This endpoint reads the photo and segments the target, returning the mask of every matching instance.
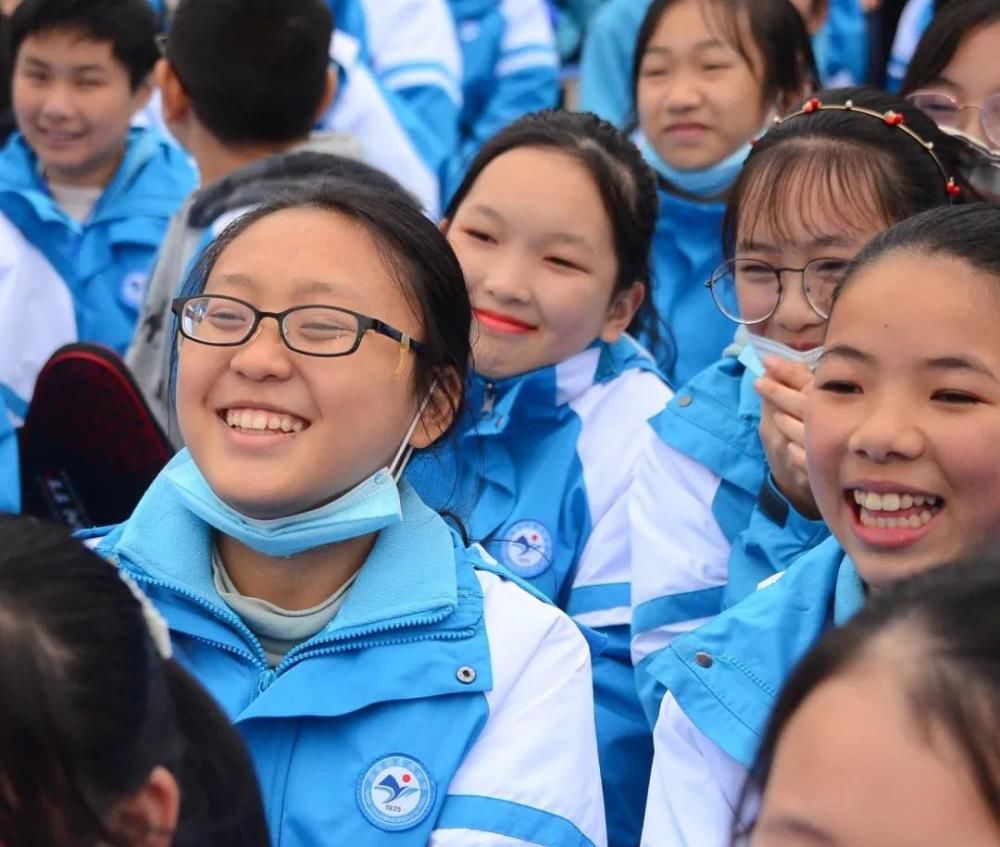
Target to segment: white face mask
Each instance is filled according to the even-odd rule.
[[[782,343],[754,333],[749,333],[749,347],[755,355],[748,363],[744,356],[744,364],[756,373],[759,366],[759,375],[763,375],[764,371],[762,360],[765,356],[771,356],[798,363],[805,364],[810,370],[814,370],[823,352],[822,346],[803,351],[795,349]]]
[[[939,128],[960,143],[959,169],[968,182],[984,200],[995,205],[1000,204],[1000,150],[995,149],[957,129],[943,126]]]

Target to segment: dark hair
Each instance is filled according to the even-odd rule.
[[[902,95],[907,96],[937,81],[942,73],[955,56],[963,41],[977,29],[1000,21],[1000,7],[995,0],[962,0],[961,3],[948,4],[940,8],[918,44],[910,63],[901,88]]]
[[[951,200],[945,180],[953,175],[960,182],[955,141],[941,132],[930,118],[906,101],[871,88],[861,87],[822,91],[816,96],[822,104],[853,104],[882,114],[891,110],[901,114],[906,126],[932,145],[944,173],[928,150],[903,130],[868,114],[844,110],[820,110],[788,119],[768,131],[755,145],[732,189],[723,222],[723,250],[727,258],[734,256],[741,221],[763,223],[781,234],[791,215],[811,229],[819,229],[806,215],[810,204],[835,217],[837,225],[851,231],[859,220],[881,219],[888,226],[924,210],[947,205]],[[812,204],[803,201],[804,196],[816,198]]]
[[[887,644],[894,644],[892,658],[911,717],[931,744],[934,729],[943,729],[960,753],[994,821],[1000,826],[1000,613],[1000,560],[988,559],[977,563],[944,565],[896,582],[873,594],[864,609],[846,626],[829,631],[796,667],[780,694],[743,794],[738,819],[748,812],[753,797],[765,790],[781,736],[798,709],[822,684],[878,656]],[[912,655],[914,661],[899,663],[899,648]]]
[[[812,45],[803,17],[788,0],[700,0],[711,24],[718,27],[722,38],[738,52],[748,66],[753,67],[750,52],[743,33],[744,26],[748,27],[753,41],[764,59],[764,75],[761,81],[762,104],[782,96],[797,97],[810,88],[818,76]],[[652,0],[639,31],[632,69],[633,107],[637,101],[642,62],[663,15],[681,0]]]
[[[1000,241],[996,238],[1000,229],[1000,209],[984,202],[921,213],[881,233],[868,244],[855,259],[838,288],[834,304],[860,272],[889,254],[901,252],[930,256],[943,256],[965,262],[979,272],[1000,278]]]
[[[156,16],[148,0],[24,0],[10,17],[10,53],[14,63],[24,39],[45,32],[61,31],[77,34],[88,40],[110,43],[113,56],[128,72],[133,92],[148,78],[159,56],[156,44],[157,23]]]
[[[173,16],[165,55],[185,91],[200,122],[222,143],[234,145],[289,142],[308,136],[315,122],[325,94],[330,63],[329,48],[333,27],[332,13],[324,0],[181,0]]]
[[[445,218],[452,219],[480,175],[493,160],[512,150],[529,147],[561,153],[577,161],[587,170],[600,194],[612,231],[618,269],[611,296],[624,292],[637,280],[646,287],[644,301],[628,330],[636,336],[641,335],[656,356],[660,336],[658,316],[652,294],[651,249],[656,226],[659,204],[655,175],[633,143],[618,128],[590,113],[544,110],[520,118],[485,143],[473,161],[448,206]]]
[[[133,844],[144,839],[136,824],[131,832],[107,832],[107,814],[142,787],[155,767],[163,766],[173,774],[181,789],[180,821],[172,844],[190,847],[267,845],[268,837],[255,776],[236,731],[207,694],[175,662],[162,659],[149,632],[141,606],[114,566],[98,557],[59,528],[26,517],[0,516],[0,785],[0,843],[49,847]]]
[[[183,297],[202,292],[219,258],[241,234],[258,221],[285,210],[308,209],[341,215],[363,227],[376,243],[382,260],[419,318],[422,330],[419,340],[427,350],[426,355],[415,355],[415,389],[418,397],[431,396],[438,413],[449,411],[454,424],[461,411],[470,352],[471,307],[460,265],[445,237],[424,214],[414,198],[383,175],[377,184],[363,177],[371,167],[358,163],[345,167],[345,177],[319,180],[313,187],[291,191],[250,211],[229,225],[206,249],[192,269],[183,287]],[[171,376],[172,391],[176,382],[176,345]],[[347,171],[356,171],[355,179],[347,176]]]

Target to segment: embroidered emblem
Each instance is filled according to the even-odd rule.
[[[435,785],[427,771],[417,759],[401,754],[393,754],[379,759],[363,772],[358,782],[357,799],[362,812],[373,825],[385,831],[398,831],[412,828],[424,820],[430,812],[435,800]]]
[[[504,533],[500,550],[504,564],[522,578],[531,578],[539,575],[552,565],[553,545],[551,536],[545,526],[535,521],[525,520],[514,524]]]

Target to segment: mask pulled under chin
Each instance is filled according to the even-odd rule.
[[[760,377],[766,372],[762,361],[764,357],[771,356],[785,360],[806,365],[810,370],[814,370],[823,352],[822,346],[803,351],[795,349],[772,339],[752,333],[748,333],[748,343],[740,357],[746,367]]]
[[[989,147],[978,140],[955,128],[940,127],[941,130],[959,142],[959,168],[963,177],[984,200],[995,205],[1000,204],[1000,151]]]

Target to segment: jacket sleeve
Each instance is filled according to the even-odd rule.
[[[558,62],[551,22],[543,0],[501,0],[500,8],[505,25],[500,54],[495,69],[494,88],[488,102],[471,127],[465,127],[470,136],[463,140],[463,152],[468,160],[480,145],[510,123],[527,113],[556,106],[558,99]]]
[[[734,541],[729,564],[729,582],[725,593],[724,606],[728,608],[757,590],[761,582],[786,569],[801,555],[826,540],[831,534],[823,519],[810,520],[799,513],[778,489],[772,477],[768,474],[748,525]]]
[[[485,597],[485,614],[494,686],[486,695],[489,711],[488,721],[453,778],[430,843],[431,847],[505,847],[513,845],[552,847],[606,847],[606,836],[594,720],[590,653],[586,641],[574,623],[559,610],[536,599],[516,585],[490,573],[478,573]]]
[[[646,5],[632,0],[609,0],[591,19],[584,42],[581,58],[580,75],[581,110],[593,112],[619,127],[625,127],[633,110],[632,79],[635,46]]]
[[[703,735],[668,694],[663,700],[654,732],[654,761],[640,847],[730,847],[735,812],[746,778],[745,769]]]
[[[0,383],[0,513],[8,512],[17,513],[20,509],[20,481],[18,449],[16,436],[4,400],[4,386]]]
[[[461,57],[454,22],[445,0],[364,0],[368,47],[372,68],[383,88],[394,95],[404,108],[399,110],[400,118],[429,167],[440,174],[445,162],[457,146],[460,109],[462,101],[461,84]]]
[[[722,481],[705,467],[656,438],[651,441],[639,467],[629,500],[632,553],[632,598],[633,608],[631,652],[641,704],[651,727],[658,712],[664,689],[648,671],[648,663],[676,637],[719,613],[728,576],[729,543],[713,515],[713,503]]]

